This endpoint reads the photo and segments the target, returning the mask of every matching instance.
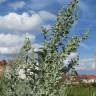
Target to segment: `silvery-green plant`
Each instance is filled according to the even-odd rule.
[[[77,52],[77,49],[80,43],[81,42],[87,38],[87,33],[84,33],[81,37],[76,35],[72,36],[71,34],[70,36],[70,30],[76,19],[77,19],[76,14],[76,8],[78,1],[79,0],[72,0],[72,1],[68,6],[67,8],[63,8],[58,14],[56,20],[56,22],[50,29],[42,28],[42,33],[44,38],[43,47],[38,49],[38,51],[34,51],[35,48],[32,47],[30,39],[27,36],[26,38],[23,46],[22,46],[19,58],[17,58],[17,65],[13,65],[14,67],[11,72],[10,74],[14,77],[11,78],[4,78],[4,81],[9,82],[4,85],[6,83],[2,83],[4,87],[5,85],[6,87],[7,89],[4,91],[4,89],[5,87],[1,89],[7,94],[8,95],[1,95],[4,96],[66,96],[66,92],[67,88],[66,82],[60,82],[61,77],[63,73],[61,71],[62,69],[65,74],[66,74],[76,65],[78,60],[78,56],[70,61],[69,65],[63,69],[62,68],[63,64],[64,66],[64,62],[63,62],[67,57],[69,55],[73,52]],[[17,70],[20,70],[18,69],[23,69],[24,71],[25,77],[24,79],[20,78],[19,78]],[[6,91],[8,89],[9,89],[8,92]],[[10,90],[10,94],[8,93]],[[23,89],[21,88],[22,86],[23,88]],[[6,80],[8,79],[8,81]],[[3,82],[2,80],[1,82]]]

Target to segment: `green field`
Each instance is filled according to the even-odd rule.
[[[67,96],[96,96],[96,87],[95,86],[87,85],[75,85],[73,86],[69,86],[67,91],[66,92]]]

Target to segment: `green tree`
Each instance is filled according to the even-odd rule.
[[[32,46],[31,45],[30,39],[27,37],[21,50],[19,58],[16,60],[20,61],[18,63],[18,67],[14,69],[15,73],[12,70],[12,73],[10,73],[14,75],[12,79],[11,77],[10,80],[13,81],[9,84],[11,87],[9,89],[13,86],[11,86],[12,83],[15,87],[15,90],[11,90],[11,95],[6,95],[9,96],[21,96],[23,95],[18,94],[17,88],[17,84],[19,84],[19,86],[23,86],[22,85],[21,83],[17,83],[15,86],[14,84],[17,82],[19,82],[23,79],[19,79],[18,81],[18,75],[16,75],[14,74],[17,73],[17,69],[23,69],[25,73],[26,77],[23,81],[25,86],[23,91],[22,92],[24,93],[23,96],[64,96],[66,95],[66,82],[63,82],[61,86],[59,83],[60,83],[59,81],[63,73],[61,71],[62,67],[64,64],[63,60],[64,61],[72,52],[77,52],[77,48],[79,47],[80,42],[81,42],[86,39],[88,34],[86,33],[84,33],[81,37],[76,35],[72,36],[71,34],[70,36],[70,30],[72,26],[76,20],[77,19],[76,14],[76,7],[78,3],[78,0],[72,0],[72,2],[66,7],[68,8],[63,8],[58,14],[56,20],[56,22],[53,27],[52,26],[49,30],[45,28],[42,28],[42,33],[44,38],[43,47],[41,48],[36,52]],[[64,67],[63,71],[65,74],[71,70],[77,63],[78,59],[78,55],[76,58],[72,59],[67,67]],[[28,92],[26,92],[26,85],[28,89],[29,88]],[[18,88],[19,92],[23,89],[21,89]],[[14,91],[14,93],[12,92]],[[14,95],[15,94],[17,95]]]

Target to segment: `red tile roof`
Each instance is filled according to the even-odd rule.
[[[80,77],[79,75],[80,79],[96,79],[96,75],[80,75]]]
[[[76,76],[74,80],[71,81],[74,82],[80,82],[81,79],[85,79],[89,80],[92,79],[96,79],[96,75],[80,75]],[[64,82],[66,80],[70,80],[70,76],[63,74],[61,80],[60,78],[60,82]]]

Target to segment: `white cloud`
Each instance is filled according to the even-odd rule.
[[[85,58],[87,59],[83,59],[78,62],[81,64],[92,63],[94,59],[92,58]]]
[[[74,67],[78,70],[91,70],[95,69],[96,71],[96,58],[87,58],[83,59],[80,59],[78,63],[80,65]],[[64,66],[68,64],[70,63],[68,62],[72,61],[70,60],[76,58],[78,55],[78,53],[71,53],[66,59],[65,61],[64,59]]]
[[[53,14],[49,12],[44,11],[41,11],[37,12],[36,14],[36,12],[29,14],[25,12],[21,14],[15,13],[10,13],[4,16],[0,16],[0,31],[3,32],[8,32],[6,33],[0,33],[0,54],[12,54],[18,52],[18,51],[23,43],[24,41],[25,35],[20,35],[23,32],[30,32],[34,30],[38,30],[48,19],[48,21],[51,20],[55,20],[55,17],[57,17]],[[41,45],[39,44],[34,44],[31,46],[33,46],[38,50]],[[35,36],[31,34],[29,34],[30,37],[33,42],[34,42],[35,38]],[[21,32],[20,34],[19,33],[17,34],[13,32],[15,32]],[[46,25],[47,28],[51,27],[50,26],[49,24],[48,26]],[[14,33],[11,33],[12,32]]]
[[[80,65],[75,66],[76,70],[94,70],[95,69],[96,71],[96,58],[83,58],[85,59],[80,59],[78,63]],[[71,60],[72,59],[76,58],[78,55],[78,53],[71,53],[66,59],[65,61],[64,59],[64,66],[69,64],[69,63]]]
[[[44,25],[42,26],[48,30],[51,29],[52,26],[49,24],[48,25]]]
[[[15,34],[2,34],[4,33],[0,34],[0,45],[1,45],[5,46],[3,45],[7,46],[19,44],[23,42],[25,38],[26,35],[21,35],[17,34],[19,35]],[[33,41],[35,40],[35,36],[30,34],[28,37]]]
[[[43,47],[42,45],[38,44],[32,44],[32,47],[35,48],[34,51],[37,52],[41,50],[43,49],[39,49]]]
[[[31,16],[30,16],[26,13],[22,13],[24,14],[20,15],[16,13],[9,13],[8,15],[4,16],[0,16],[0,28],[12,30],[21,31],[25,31],[30,30],[37,27],[38,26],[42,23],[40,16],[38,14],[34,14]]]
[[[69,55],[68,56],[66,59],[65,61],[64,59],[64,65],[69,64],[70,61],[78,56],[78,54],[73,52]]]
[[[0,4],[6,1],[7,0],[0,0]]]
[[[76,68],[76,69],[81,70],[91,70],[96,69],[96,65],[94,59],[95,58],[87,58],[79,60],[79,64]]]
[[[53,19],[54,20],[56,16],[53,14],[49,12],[45,11],[41,11],[40,10],[39,15],[41,18],[41,19],[45,20],[49,20]]]
[[[0,53],[3,54],[10,54],[17,53],[21,47],[24,41],[25,37],[25,35],[9,34],[0,34]],[[30,39],[34,42],[35,38],[35,36],[30,34],[28,35]]]
[[[0,54],[12,54],[16,53],[16,48],[14,47],[0,47]]]
[[[27,13],[26,12],[21,14],[13,13],[9,13],[9,14],[4,16],[0,16],[0,30],[3,30],[3,32],[7,30],[7,31],[11,32],[9,31],[15,31],[19,32],[17,31],[23,32],[21,31],[26,32],[31,31],[35,29],[35,30],[40,28],[43,23],[48,20],[54,20],[55,19],[55,15],[45,11],[41,11],[37,13],[35,13],[30,15]]]
[[[79,55],[76,53],[72,52],[68,57],[68,58],[73,59],[77,57]]]
[[[16,1],[18,2],[14,2],[9,4],[8,5],[16,10],[19,8],[22,8],[27,4],[23,1]]]

